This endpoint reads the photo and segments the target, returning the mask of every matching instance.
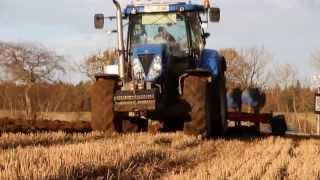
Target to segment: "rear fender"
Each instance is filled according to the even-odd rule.
[[[224,57],[219,55],[218,51],[209,49],[204,49],[201,54],[199,66],[196,69],[192,69],[185,71],[185,73],[179,77],[179,92],[181,96],[183,92],[183,82],[185,78],[191,75],[194,76],[204,76],[208,78],[208,82],[212,82],[220,73],[224,73],[225,72],[227,68],[226,66],[226,62]]]
[[[201,54],[199,68],[205,69],[210,72],[213,78],[217,77],[219,74],[226,71],[226,62],[224,58],[224,57],[219,55],[218,51],[210,49],[204,49]]]

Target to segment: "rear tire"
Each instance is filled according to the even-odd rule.
[[[107,79],[99,78],[94,84],[91,90],[91,114],[92,118],[91,122],[91,126],[94,131],[103,131],[108,134],[117,133],[125,133],[142,132],[146,132],[148,128],[148,121],[144,119],[137,118],[128,120],[124,120],[126,118],[118,114],[113,111],[113,98],[116,87],[117,80],[111,79]]]
[[[212,137],[220,137],[225,135],[227,131],[228,124],[227,123],[227,105],[226,94],[225,79],[224,74],[220,74],[209,86],[210,92],[210,103],[208,103],[212,106],[210,108],[211,118],[209,122],[208,128],[208,132],[211,138]]]
[[[211,137],[216,137],[225,136],[227,129],[227,124],[226,115],[227,111],[226,96],[225,83],[223,75],[220,75],[211,83],[208,82],[208,76],[189,76],[185,78],[184,82],[183,95],[183,99],[190,105],[191,111],[191,120],[184,123],[184,131],[186,134],[199,135],[210,138]]]
[[[92,87],[91,92],[91,114],[92,118],[91,123],[92,129],[95,131],[103,131],[111,134],[117,132],[121,132],[121,125],[122,127],[121,121],[117,121],[113,109],[113,97],[116,84],[117,81],[112,79],[107,79],[99,78],[94,84]]]
[[[193,75],[189,76],[184,79],[183,92],[183,99],[190,105],[191,111],[190,120],[185,122],[184,125],[184,131],[186,134],[195,135],[201,135],[207,137],[209,136],[207,129],[207,122],[210,117],[209,117],[207,104],[208,98],[208,77],[192,76]]]

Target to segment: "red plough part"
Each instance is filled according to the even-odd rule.
[[[228,112],[228,119],[229,121],[240,122],[244,122],[261,123],[266,123],[266,124],[270,123],[270,122],[273,117],[274,116],[270,113],[260,114],[247,113],[241,112]]]
[[[266,124],[270,124],[272,133],[274,135],[284,135],[287,129],[287,124],[286,126],[285,118],[283,115],[273,116],[273,114],[271,113],[256,114],[252,113],[236,112],[228,112],[228,120],[231,121],[235,122],[236,126],[241,126],[241,122],[250,122],[254,123],[258,131],[260,130],[260,125],[261,123]]]

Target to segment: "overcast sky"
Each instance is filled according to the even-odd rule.
[[[224,48],[234,48],[238,49],[255,46],[262,47],[262,46],[273,54],[275,63],[284,64],[292,64],[304,77],[310,77],[316,73],[309,64],[311,53],[320,48],[320,0],[214,0],[215,4],[221,8],[222,14],[222,19],[220,24],[211,24],[209,30],[212,35],[208,43],[208,47],[217,49]],[[93,15],[98,12],[103,12],[107,15],[115,15],[113,6],[110,0],[56,0],[52,1],[36,0],[0,0],[0,41],[30,41],[39,42],[51,49],[66,56],[70,63],[83,61],[84,58],[90,54],[115,46],[115,39],[114,35],[108,35],[104,32],[98,31],[93,28]],[[76,76],[68,75],[67,80],[74,82],[79,81],[79,75]],[[128,1],[120,0],[123,5]],[[114,27],[113,24],[107,24],[110,28]]]

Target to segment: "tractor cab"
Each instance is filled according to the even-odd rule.
[[[204,6],[194,5],[189,2],[171,1],[166,2],[162,1],[148,1],[144,2],[140,1],[136,1],[126,7],[124,11],[124,16],[129,20],[127,48],[128,50],[127,59],[132,59],[133,69],[133,73],[136,78],[142,77],[147,81],[154,81],[158,79],[164,71],[171,74],[169,76],[178,76],[182,74],[184,70],[195,66],[200,62],[198,62],[201,50],[204,48],[207,35],[202,27],[202,23],[207,23],[207,20],[202,20],[201,16],[207,12]]]
[[[210,35],[204,29],[209,20],[212,22],[218,22],[220,18],[220,8],[210,8],[208,4],[203,5],[193,4],[189,1],[177,0],[132,0],[121,12],[118,8],[118,17],[121,13],[121,19],[118,19],[118,29],[118,39],[119,50],[123,47],[123,64],[120,59],[119,71],[121,76],[125,76],[120,72],[124,71],[122,67],[126,64],[131,65],[132,73],[132,79],[143,79],[147,81],[157,81],[164,71],[169,71],[178,76],[186,69],[198,66],[201,53],[205,46],[206,38]],[[119,25],[122,24],[122,19],[128,20],[127,43],[123,42],[123,32],[119,31],[123,31]],[[103,28],[103,21],[106,17],[101,14],[95,15],[95,22],[96,28]],[[110,19],[116,19],[116,17],[107,17]]]

